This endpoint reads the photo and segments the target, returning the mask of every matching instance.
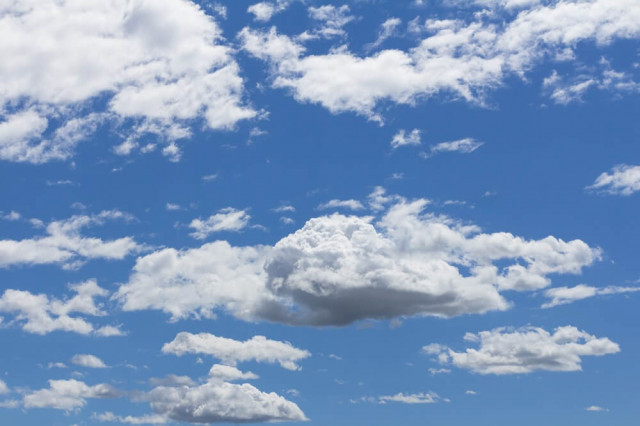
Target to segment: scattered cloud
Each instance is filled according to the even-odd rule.
[[[246,210],[239,210],[229,207],[220,210],[216,213],[205,219],[194,219],[188,226],[195,230],[190,235],[197,239],[205,239],[212,233],[224,231],[239,231],[247,227],[251,218]]]
[[[60,300],[43,294],[33,294],[27,291],[10,289],[6,290],[0,298],[0,312],[13,314],[14,318],[10,324],[17,323],[26,332],[44,335],[54,331],[67,331],[86,335],[94,332],[94,325],[83,318],[70,314],[81,314],[91,316],[101,316],[105,315],[101,304],[96,304],[94,298],[99,297],[106,297],[109,293],[98,286],[94,279],[81,283],[68,286],[76,295],[69,299]]]
[[[280,364],[284,368],[290,370],[296,370],[300,369],[297,362],[310,356],[308,351],[293,347],[290,343],[266,339],[264,336],[256,336],[244,342],[203,333],[197,335],[185,332],[180,332],[173,341],[164,345],[162,349],[163,353],[169,353],[181,356],[185,354],[206,354],[219,359],[227,365],[234,366],[239,362],[254,361]]]
[[[105,221],[119,219],[131,220],[131,216],[117,210],[108,210],[92,216],[82,215],[76,215],[64,220],[50,222],[46,227],[46,235],[22,240],[0,240],[0,267],[8,267],[16,265],[58,264],[67,269],[73,269],[78,267],[88,260],[95,259],[122,259],[128,255],[142,250],[143,246],[139,244],[131,237],[126,237],[105,241],[99,238],[83,236],[79,231],[91,226],[102,225]]]
[[[610,173],[605,172],[598,176],[593,185],[587,187],[586,189],[608,194],[628,196],[636,192],[640,191],[640,166],[634,166],[622,164],[613,167]]]
[[[605,408],[598,406],[593,405],[586,408],[585,409],[586,411],[595,412],[608,412],[609,410]]]
[[[391,146],[394,150],[402,146],[421,145],[421,131],[418,129],[413,129],[408,135],[405,129],[400,129],[393,137],[391,142]]]
[[[430,147],[429,153],[425,153],[422,155],[426,158],[431,157],[437,154],[445,152],[456,152],[464,154],[472,153],[477,149],[483,145],[484,143],[471,138],[464,138],[466,139],[455,140],[457,141],[443,142],[438,144]]]
[[[25,408],[51,408],[60,410],[71,411],[81,408],[86,404],[86,399],[94,399],[117,398],[121,396],[121,393],[110,385],[103,383],[96,385],[90,386],[81,381],[72,379],[68,380],[49,380],[49,388],[39,390],[25,395],[22,402]]]
[[[598,296],[629,293],[640,291],[640,287],[625,287],[611,286],[599,288],[590,286],[584,284],[580,284],[573,287],[558,287],[549,289],[544,292],[545,297],[552,299],[548,302],[543,304],[541,308],[549,308],[561,305],[572,303],[576,301]]]
[[[582,356],[600,356],[620,352],[619,345],[606,338],[598,338],[572,326],[565,326],[556,328],[553,333],[535,327],[525,327],[518,329],[500,328],[475,334],[467,333],[464,337],[466,341],[479,343],[479,349],[468,349],[461,353],[440,345],[427,345],[422,349],[426,354],[437,355],[438,363],[449,364],[481,374],[493,374],[498,375],[531,373],[535,371],[581,371]]]
[[[351,199],[345,200],[333,199],[329,201],[318,206],[318,209],[322,210],[331,209],[343,209],[356,210],[360,210],[365,209],[361,202],[357,200]]]
[[[88,354],[76,354],[70,361],[75,365],[76,365],[88,368],[99,368],[99,369],[108,367],[102,360],[94,355]]]

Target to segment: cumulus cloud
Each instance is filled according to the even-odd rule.
[[[640,166],[635,166],[622,164],[613,167],[610,173],[605,172],[599,175],[596,180],[592,185],[587,187],[588,190],[592,190],[613,195],[620,195],[627,196],[640,191]]]
[[[100,422],[117,422],[126,424],[141,425],[149,424],[154,425],[167,423],[168,421],[166,417],[158,415],[132,416],[118,416],[111,412],[105,412],[100,414],[96,413],[92,414],[92,418]]]
[[[479,343],[479,349],[470,348],[461,353],[440,345],[426,345],[422,351],[431,355],[437,355],[437,362],[444,364],[449,364],[481,374],[493,374],[498,375],[531,373],[535,371],[582,371],[581,363],[584,356],[599,356],[620,352],[620,346],[607,338],[598,338],[572,326],[557,327],[552,334],[541,328],[533,327],[524,327],[519,329],[499,328],[489,331],[483,331],[476,334],[468,333],[463,337],[466,341]]]
[[[19,240],[0,240],[0,267],[7,267],[17,265],[58,264],[66,268],[76,268],[91,259],[122,259],[128,255],[142,250],[143,246],[139,244],[131,237],[126,237],[105,241],[99,238],[83,236],[81,232],[84,228],[103,224],[106,220],[123,219],[129,220],[130,216],[117,210],[109,210],[92,216],[82,215],[76,215],[64,220],[50,222],[46,227],[46,235]]]
[[[259,378],[257,375],[251,372],[243,372],[235,367],[227,365],[216,364],[212,366],[209,372],[209,380],[219,380],[229,382],[240,380],[251,380]]]
[[[320,22],[320,27],[313,30],[311,34],[306,36],[315,37],[321,37],[325,38],[342,37],[346,35],[346,33],[343,27],[355,19],[350,13],[350,8],[346,5],[339,6],[339,7],[331,5],[324,5],[317,7],[309,7],[308,12],[311,19]]]
[[[365,45],[365,49],[370,51],[379,47],[389,38],[396,35],[398,27],[402,24],[402,20],[399,18],[389,18],[381,24],[378,34],[377,39],[372,43]]]
[[[401,129],[394,135],[391,141],[391,147],[394,149],[398,148],[402,146],[419,145],[421,144],[421,133],[419,129],[413,129],[408,135],[405,129]]]
[[[71,360],[72,363],[76,365],[88,368],[106,368],[108,367],[101,359],[94,355],[88,354],[76,354]]]
[[[362,57],[344,48],[323,54],[304,55],[305,48],[297,39],[277,33],[275,29],[265,30],[243,29],[239,36],[245,51],[270,63],[273,88],[288,89],[299,102],[318,103],[333,113],[354,112],[376,120],[381,120],[377,107],[382,102],[389,101],[399,104],[413,104],[425,98],[441,95],[483,105],[488,91],[504,85],[507,78],[514,76],[522,77],[539,63],[548,58],[555,58],[561,52],[573,51],[578,42],[588,42],[603,46],[621,39],[632,39],[640,36],[640,5],[634,0],[588,0],[584,1],[564,0],[548,5],[539,5],[503,19],[493,20],[474,13],[469,21],[428,19],[421,28],[429,34],[410,50],[387,49]],[[517,1],[504,1],[504,6],[515,5]]]
[[[205,219],[194,219],[189,225],[189,227],[195,230],[190,235],[197,239],[205,239],[212,233],[223,231],[239,231],[248,226],[251,217],[246,210],[239,210],[232,208],[225,208],[220,210],[215,214]]]
[[[234,384],[225,382],[211,381],[201,385],[190,387],[157,387],[150,391],[146,397],[149,401],[153,410],[156,414],[177,422],[200,423],[248,423],[286,421],[304,421],[308,419],[297,405],[274,393],[266,393],[261,391],[249,384]]]
[[[185,354],[206,354],[219,359],[227,365],[234,366],[239,362],[254,361],[258,362],[277,363],[288,370],[296,370],[300,369],[297,362],[310,356],[308,351],[296,348],[289,343],[268,339],[263,336],[255,336],[244,342],[205,333],[195,334],[180,332],[173,341],[164,345],[162,349],[163,353],[169,353],[181,356]]]
[[[4,61],[0,68],[0,159],[36,163],[70,158],[77,143],[89,137],[103,121],[128,124],[126,140],[129,152],[137,146],[137,139],[144,134],[154,135],[172,147],[175,140],[189,137],[194,120],[210,129],[229,129],[241,120],[254,117],[257,113],[243,102],[243,81],[231,50],[224,42],[218,24],[193,2],[185,0],[156,2],[144,0],[117,0],[107,5],[91,2],[60,1],[43,6],[38,0],[27,0],[7,4],[0,12],[0,57],[21,58],[21,61]],[[97,104],[104,107],[89,113]]]
[[[120,392],[108,384],[103,383],[92,386],[80,381],[72,379],[68,380],[49,380],[49,388],[42,389],[25,395],[22,402],[25,408],[51,408],[61,410],[70,411],[78,409],[82,407],[86,404],[86,399],[94,399],[117,398],[121,396]]]
[[[162,249],[138,259],[128,282],[122,285],[116,295],[125,310],[160,309],[172,315],[172,321],[190,316],[212,318],[216,309],[222,309],[241,319],[250,320],[260,319],[298,325],[344,325],[364,319],[389,319],[400,316],[427,315],[443,317],[508,309],[510,305],[500,292],[509,290],[532,291],[549,287],[551,274],[577,274],[600,258],[600,251],[580,240],[566,241],[551,236],[538,240],[527,240],[506,232],[484,233],[476,226],[426,212],[427,200],[409,201],[397,196],[386,195],[380,188],[369,199],[372,209],[387,209],[377,221],[373,216],[348,216],[336,214],[311,219],[300,229],[270,246],[235,247],[224,241],[218,241],[188,250]]]
[[[94,279],[82,283],[69,285],[69,289],[76,293],[72,298],[62,300],[42,294],[33,294],[27,291],[10,289],[6,290],[0,298],[0,312],[9,313],[14,315],[12,322],[18,323],[24,331],[42,335],[58,330],[86,334],[94,333],[94,325],[83,318],[70,314],[81,314],[91,316],[100,316],[105,315],[101,304],[96,304],[94,298],[107,296],[108,292],[98,286]]]
[[[550,300],[542,305],[542,308],[549,308],[561,305],[572,303],[576,301],[598,296],[629,293],[640,291],[640,287],[627,287],[611,286],[599,288],[581,284],[578,285],[573,287],[557,287],[546,290],[543,294]]]

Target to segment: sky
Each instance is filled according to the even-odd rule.
[[[593,425],[635,426],[640,415],[640,258],[640,148],[640,0],[268,0],[264,1],[120,0],[0,0],[0,395],[0,423],[9,425],[222,424],[283,422],[294,425]]]

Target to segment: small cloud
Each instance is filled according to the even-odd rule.
[[[585,408],[586,411],[595,412],[608,412],[609,410],[605,408],[598,406],[593,405]]]
[[[343,200],[334,199],[329,201],[318,206],[317,208],[321,210],[337,208],[347,209],[354,210],[360,210],[364,208],[361,202],[353,199]]]
[[[72,357],[71,362],[76,365],[88,368],[107,368],[108,366],[99,358],[93,355],[89,354],[79,354]]]
[[[401,129],[394,135],[391,141],[391,146],[394,150],[402,146],[421,145],[421,131],[418,129],[413,129],[408,135],[405,129]]]
[[[215,174],[204,175],[201,179],[206,182],[212,181],[218,178],[219,174],[215,173]]]
[[[170,203],[166,203],[166,205],[165,207],[167,211],[176,211],[181,210],[181,206],[177,204]]]
[[[436,145],[431,146],[429,153],[424,152],[420,155],[425,158],[429,158],[434,156],[437,154],[447,152],[456,152],[464,154],[472,153],[483,145],[484,143],[476,140],[472,138],[466,138],[448,142],[443,142]]]
[[[469,395],[477,395],[477,392],[473,390],[468,390],[464,392],[466,393],[464,394]]]

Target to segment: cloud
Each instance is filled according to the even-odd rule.
[[[266,339],[264,336],[256,336],[244,342],[203,333],[197,335],[185,332],[180,332],[173,341],[164,345],[162,349],[163,353],[169,353],[181,356],[185,354],[207,354],[219,359],[227,365],[234,366],[239,362],[251,361],[273,363],[279,363],[284,369],[295,370],[300,369],[297,362],[310,356],[308,351],[293,347],[290,343]]]
[[[640,291],[640,287],[625,287],[611,286],[600,288],[580,284],[573,287],[558,287],[549,289],[544,292],[545,297],[552,299],[548,302],[543,304],[541,308],[549,308],[561,305],[572,303],[576,301],[598,296],[636,292]]]
[[[80,381],[72,379],[68,380],[49,380],[49,388],[38,390],[24,396],[22,405],[26,408],[51,408],[61,410],[70,411],[78,409],[82,407],[86,404],[86,399],[94,399],[117,398],[121,396],[120,392],[108,384],[101,384],[90,386]]]
[[[421,144],[421,133],[419,129],[414,129],[407,135],[405,130],[401,128],[393,137],[391,142],[391,146],[394,150],[402,146],[419,145]]]
[[[493,374],[498,375],[531,373],[535,371],[582,371],[581,362],[583,356],[599,356],[620,352],[619,345],[606,338],[598,338],[572,326],[557,327],[552,334],[538,327],[524,327],[519,329],[499,328],[489,331],[483,331],[476,334],[468,333],[464,337],[466,341],[479,342],[479,349],[467,349],[463,352],[456,352],[449,348],[438,345],[428,345],[423,348],[424,353],[438,356],[437,361],[443,364],[449,364],[481,374]]]
[[[38,0],[26,0],[5,5],[0,21],[0,57],[22,58],[18,61],[3,61],[0,72],[0,159],[37,163],[70,158],[78,142],[88,138],[104,121],[123,128],[129,152],[137,147],[137,138],[149,134],[172,147],[175,140],[190,137],[192,123],[210,129],[230,129],[239,121],[256,116],[256,112],[244,103],[243,81],[231,48],[225,45],[218,24],[192,1],[172,0],[160,2],[141,0],[117,0],[106,5],[88,2],[59,1],[43,7]],[[97,105],[105,106],[90,112]]]
[[[127,332],[120,329],[120,326],[115,326],[107,325],[99,328],[95,331],[95,335],[103,337],[123,336],[127,335]]]
[[[82,283],[70,285],[69,288],[77,294],[69,299],[60,300],[43,294],[33,294],[27,291],[10,289],[6,290],[0,298],[0,312],[11,313],[15,316],[13,322],[19,323],[24,331],[42,335],[59,330],[88,335],[94,331],[94,326],[83,318],[69,315],[74,313],[92,316],[100,316],[105,315],[101,304],[96,304],[94,298],[99,297],[104,297],[108,295],[107,291],[99,287],[93,279]]]
[[[309,17],[313,20],[320,22],[320,27],[313,30],[307,37],[320,37],[325,38],[344,37],[346,33],[343,27],[355,19],[349,14],[350,10],[349,6],[345,5],[338,7],[331,5],[324,5],[317,7],[309,7],[308,9]]]
[[[100,414],[96,413],[92,414],[92,418],[100,422],[117,422],[121,423],[137,425],[144,424],[150,424],[154,425],[167,423],[168,421],[166,417],[157,415],[135,416],[118,416],[111,412],[105,412]]]
[[[189,227],[195,230],[190,235],[197,239],[205,239],[211,234],[215,232],[226,231],[239,231],[247,227],[251,217],[246,210],[239,210],[228,207],[220,210],[215,214],[203,220],[201,219],[194,219],[189,225]]]
[[[108,367],[101,359],[93,355],[89,354],[76,354],[71,360],[72,363],[76,365],[88,368],[99,368],[99,369]]]
[[[396,35],[398,27],[402,24],[402,20],[398,18],[389,18],[381,24],[378,34],[377,39],[372,43],[365,45],[365,50],[369,51],[377,48],[381,45],[389,38]]]
[[[586,411],[595,412],[602,412],[609,411],[608,409],[598,406],[593,405],[586,408],[585,409]]]
[[[0,395],[6,394],[10,392],[9,388],[4,381],[0,380]]]
[[[274,393],[268,393],[262,392],[250,384],[236,384],[213,381],[198,386],[168,387],[157,387],[148,393],[147,397],[153,410],[156,414],[177,422],[200,423],[248,423],[286,421],[303,421],[308,420],[297,405]]]
[[[514,76],[523,77],[538,64],[574,48],[580,42],[595,43],[599,48],[621,39],[633,39],[640,36],[640,5],[634,0],[594,0],[578,1],[567,0],[531,8],[515,15],[493,20],[470,14],[470,21],[428,19],[422,29],[429,34],[414,47],[407,50],[389,49],[378,51],[370,56],[359,56],[343,48],[323,54],[304,55],[304,46],[289,36],[278,34],[275,29],[265,30],[243,29],[239,35],[243,48],[253,55],[268,62],[271,70],[273,88],[288,89],[298,102],[320,104],[333,113],[354,112],[374,120],[381,120],[379,104],[386,102],[411,105],[428,98],[442,96],[482,105],[489,91],[504,85],[507,79]]]
[[[613,167],[610,173],[605,172],[599,175],[594,183],[586,189],[613,195],[619,195],[628,196],[636,192],[640,191],[640,166],[635,166],[622,164]]]
[[[425,153],[425,157],[430,157],[435,155],[439,153],[448,152],[456,152],[464,154],[472,153],[477,149],[483,145],[484,143],[471,138],[464,138],[466,139],[455,140],[457,141],[443,142],[438,144],[430,147],[430,153],[428,154]]]
[[[46,227],[46,235],[22,240],[0,240],[0,267],[7,267],[24,264],[30,265],[41,264],[58,264],[68,269],[76,268],[86,261],[93,259],[122,259],[128,255],[142,250],[143,246],[139,245],[132,237],[126,237],[105,241],[99,238],[82,236],[80,231],[90,226],[101,225],[108,220],[122,219],[130,220],[130,216],[117,210],[109,210],[92,216],[76,215],[64,220],[50,222]]]
[[[360,402],[364,402],[382,404],[392,403],[413,404],[431,404],[439,402],[441,400],[438,394],[431,392],[410,394],[401,392],[394,395],[386,395],[375,397],[362,397],[358,400],[351,400],[352,403]]]
[[[477,392],[473,390],[468,390],[464,392],[466,393],[464,394],[469,395],[477,395]]]
[[[241,319],[254,321],[258,319],[296,325],[344,325],[364,319],[389,319],[402,316],[426,315],[444,317],[508,309],[510,304],[500,293],[507,290],[532,291],[549,287],[551,274],[580,274],[583,268],[600,259],[600,251],[580,240],[566,241],[550,236],[539,240],[528,240],[505,232],[483,233],[477,226],[463,223],[448,217],[424,212],[429,201],[421,199],[409,201],[397,196],[385,195],[384,190],[376,189],[369,201],[374,209],[389,207],[376,222],[373,216],[349,216],[334,214],[311,219],[300,229],[270,246],[235,247],[222,240],[184,251],[164,248],[138,259],[128,282],[121,285],[116,295],[124,310],[160,309],[170,314],[173,321],[187,317],[212,318],[215,310],[221,309]]]
[[[333,199],[329,201],[318,206],[318,209],[322,210],[331,209],[339,209],[360,210],[364,208],[364,207],[360,201],[352,199],[346,200]]]
[[[209,381],[216,380],[224,381],[228,382],[240,380],[251,380],[259,378],[257,375],[251,372],[243,372],[236,368],[232,366],[226,365],[216,364],[212,366],[209,372]]]
[[[248,7],[247,12],[253,14],[256,21],[266,22],[270,20],[274,15],[283,11],[287,9],[294,0],[277,0],[275,1],[265,1],[254,4]]]

